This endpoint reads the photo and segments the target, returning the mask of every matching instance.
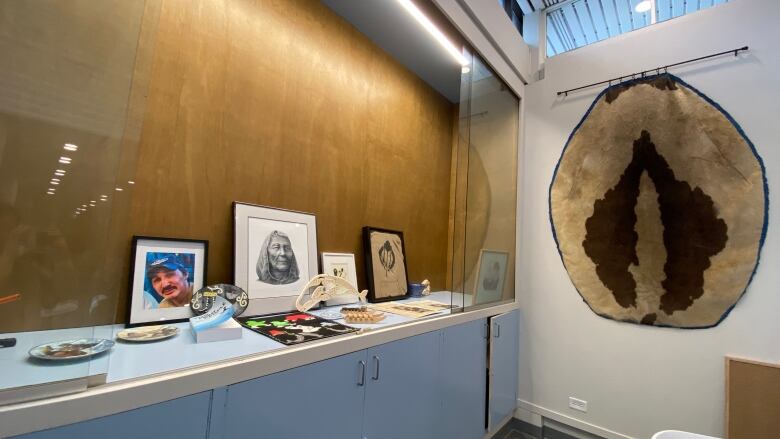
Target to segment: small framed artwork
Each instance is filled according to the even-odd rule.
[[[323,252],[321,254],[322,274],[335,276],[346,280],[356,289],[358,290],[355,257],[355,255],[350,253],[333,253]],[[350,296],[340,296],[325,302],[328,306],[332,306],[356,302],[355,298]]]
[[[365,256],[366,272],[368,283],[368,298],[370,302],[381,302],[402,299],[408,295],[408,284],[407,267],[403,236],[403,232],[370,227],[363,227],[363,244]]]
[[[301,290],[317,272],[317,241],[316,220],[313,214],[242,203],[234,202],[234,284],[248,292],[250,302],[245,314],[266,314],[287,312],[295,309],[295,302]]]
[[[128,327],[169,322],[183,321],[193,316],[189,306],[193,293],[205,285],[205,276],[207,265],[208,241],[202,240],[180,239],[157,237],[133,236],[131,257],[130,290],[127,323]]]
[[[503,293],[508,261],[508,252],[482,249],[480,255],[477,271],[478,275],[476,280],[475,289],[475,304],[480,304],[500,301]]]

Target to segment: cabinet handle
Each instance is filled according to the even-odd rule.
[[[380,358],[374,354],[373,359],[375,368],[374,369],[374,374],[372,377],[373,380],[377,381],[379,380],[380,368],[380,364],[379,366]]]
[[[494,337],[497,338],[501,337],[500,336],[500,324],[498,323],[495,324],[496,329]]]
[[[366,363],[362,360],[359,361],[360,369],[359,378],[357,384],[359,386],[364,386],[365,382]]]

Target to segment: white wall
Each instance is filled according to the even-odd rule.
[[[727,319],[714,329],[682,330],[625,324],[598,317],[583,302],[570,281],[557,252],[548,217],[548,186],[566,139],[601,88],[595,88],[557,99],[556,91],[749,44],[751,50],[738,58],[728,56],[671,70],[723,106],[739,122],[765,161],[770,188],[770,206],[780,206],[779,188],[780,176],[780,0],[736,0],[732,2],[548,59],[545,80],[526,86],[520,250],[517,271],[517,289],[521,308],[520,407],[610,437],[648,438],[661,429],[679,429],[717,436],[723,436],[724,410],[724,355],[731,354],[780,363],[780,269],[780,218],[770,209],[769,232],[761,256],[761,264],[751,286]],[[588,413],[581,413],[568,408],[569,395],[588,400]]]

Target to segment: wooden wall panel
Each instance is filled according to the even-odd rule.
[[[134,185],[128,247],[131,234],[208,239],[210,243],[208,282],[231,281],[232,233],[231,202],[240,201],[316,213],[320,251],[352,252],[357,255],[359,284],[365,284],[360,233],[364,224],[404,231],[411,280],[430,279],[434,288],[445,287],[453,116],[452,104],[319,2],[298,0],[169,0],[162,5]]]
[[[730,439],[776,439],[780,430],[780,368],[780,364],[773,364],[737,358],[726,357],[726,437]]]

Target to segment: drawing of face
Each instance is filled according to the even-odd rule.
[[[264,282],[277,285],[293,283],[299,279],[299,274],[294,252],[290,238],[285,233],[278,231],[273,231],[266,237],[261,250],[256,267],[258,279]]]
[[[268,252],[271,269],[280,272],[288,272],[291,265],[291,260],[293,256],[293,252],[291,243],[288,237],[279,235],[277,234],[272,237],[268,247]]]

